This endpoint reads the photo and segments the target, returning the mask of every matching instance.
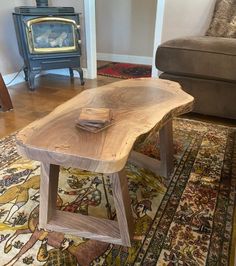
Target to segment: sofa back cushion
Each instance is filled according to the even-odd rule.
[[[213,17],[209,28],[206,34],[207,36],[220,37],[232,38],[236,38],[236,0],[216,0],[216,3]]]

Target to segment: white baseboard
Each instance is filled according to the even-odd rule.
[[[104,53],[97,53],[97,60],[108,61],[116,62],[127,63],[141,64],[146,65],[152,65],[152,57],[137,56],[129,55],[114,54]]]
[[[17,75],[17,71],[16,73],[6,74],[8,75],[3,75],[3,79],[6,85],[6,86],[10,86],[15,85],[20,83],[25,82],[24,76],[24,72],[22,70],[17,77],[13,80],[13,78]],[[65,76],[69,76],[69,72],[68,68],[66,69],[55,69],[44,71],[43,71],[38,75],[52,74],[56,74]],[[83,68],[83,74],[84,78],[87,78],[87,68]],[[74,75],[75,77],[79,77],[79,73],[76,71],[74,71]],[[11,82],[10,84],[8,83]]]

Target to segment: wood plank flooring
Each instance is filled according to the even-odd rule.
[[[68,100],[84,90],[100,86],[120,80],[115,78],[109,78],[100,76],[97,80],[86,80],[85,86],[81,86],[79,79],[75,78],[74,82],[71,83],[70,77],[63,76],[59,75],[47,75],[39,78],[36,80],[37,86],[36,90],[32,92],[27,89],[26,83],[23,83],[9,87],[8,89],[11,96],[12,101],[14,109],[8,112],[0,112],[0,138],[10,134],[22,128],[31,122],[46,115],[51,111],[57,106]]]
[[[117,78],[111,78],[100,76],[95,80],[86,80],[85,86],[80,86],[80,82],[78,78],[75,78],[73,83],[71,83],[70,77],[58,75],[45,75],[38,78],[36,82],[37,86],[36,90],[32,92],[27,89],[26,83],[15,85],[8,88],[10,93],[14,109],[12,111],[4,112],[0,112],[0,138],[8,135],[22,128],[31,122],[46,115],[57,106],[68,100],[82,91],[86,89],[94,88],[120,80]],[[192,114],[187,114],[185,117],[198,120],[212,122],[229,126],[236,126],[236,120],[230,120]],[[234,240],[232,244],[232,253],[230,265],[236,265],[234,261],[234,257],[236,242],[236,233],[234,231]],[[234,230],[236,231],[236,212],[235,213]]]

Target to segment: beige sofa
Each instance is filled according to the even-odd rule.
[[[183,86],[184,90],[195,97],[195,105],[194,112],[228,118],[236,119],[236,39],[217,37],[211,37],[205,36],[203,37],[190,37],[171,40],[164,43],[159,46],[156,53],[156,65],[157,69],[163,72],[160,76],[160,78],[167,79],[179,82]]]

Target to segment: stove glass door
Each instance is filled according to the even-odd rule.
[[[40,18],[38,19],[34,19],[27,22],[27,35],[29,46],[30,52],[34,54],[41,53],[50,53],[67,52],[78,51],[79,35],[78,28],[80,27],[72,20],[60,18]]]

